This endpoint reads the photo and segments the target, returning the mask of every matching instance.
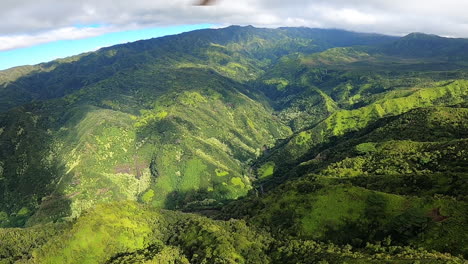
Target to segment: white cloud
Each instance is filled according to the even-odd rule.
[[[86,28],[67,27],[51,30],[46,32],[29,35],[28,34],[24,34],[8,36],[0,36],[0,51],[10,50],[14,49],[27,47],[59,40],[70,40],[79,39],[97,36],[106,33],[110,32],[115,31],[115,29],[109,28]]]
[[[468,37],[468,17],[465,12],[468,8],[468,1],[464,0],[310,0],[218,0],[217,5],[206,7],[194,6],[195,0],[74,0],[0,0],[0,16],[3,20],[0,24],[0,49],[8,49],[61,39],[71,39],[91,36],[105,33],[107,29],[122,30],[131,27],[136,28],[182,24],[209,23],[221,25],[240,24],[266,27],[289,26],[300,26],[338,28],[367,32],[375,32],[398,35],[414,32],[423,32],[449,36]],[[92,29],[72,28],[78,24],[82,25],[95,24],[103,24],[111,27],[102,29]]]
[[[355,25],[367,25],[376,23],[377,20],[375,16],[368,14],[363,13],[357,10],[347,8],[343,9],[333,10],[335,9],[328,9],[328,8],[324,10],[325,15],[330,21],[334,21],[336,23],[345,23]]]

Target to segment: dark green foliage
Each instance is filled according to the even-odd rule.
[[[154,256],[158,254],[163,250],[163,246],[158,244],[153,244],[144,249],[141,249],[131,253],[119,253],[106,262],[107,263],[119,264],[128,263],[139,263],[151,260]]]
[[[48,224],[26,229],[13,228],[9,229],[0,229],[0,263],[13,263],[17,261],[24,260],[32,257],[33,250],[42,246],[51,238],[58,235],[68,228],[68,225],[58,224]]]
[[[360,176],[345,180],[350,181],[355,185],[362,186],[368,189],[376,190],[389,193],[393,193],[402,195],[425,196],[432,196],[437,194],[451,196],[461,200],[466,200],[468,196],[468,175],[460,173],[447,172],[445,173],[423,174],[416,174],[403,175],[399,174],[393,175],[375,175],[371,177],[364,177]]]
[[[63,165],[57,162],[57,158],[53,153],[52,136],[45,131],[43,118],[39,115],[28,112],[20,108],[1,116],[0,119],[0,125],[2,133],[0,133],[0,188],[2,192],[0,195],[0,212],[6,213],[9,217],[0,220],[0,226],[23,226],[28,218],[39,204],[42,198],[49,194],[53,191],[53,183],[59,180],[58,177],[64,170]]]
[[[175,231],[176,235],[170,239],[170,243],[178,246],[184,249],[185,254],[192,263],[270,263],[269,257],[265,253],[270,242],[268,237],[251,230],[244,222],[231,220],[226,222],[218,223],[209,221],[204,218],[192,218],[191,220],[185,221],[180,223]]]

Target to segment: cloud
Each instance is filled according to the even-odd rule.
[[[66,27],[35,34],[21,34],[10,36],[0,36],[0,51],[4,51],[9,50],[27,47],[50,42],[61,40],[70,40],[79,39],[97,36],[115,31],[115,28],[110,28],[106,27],[102,28],[90,27]]]
[[[0,4],[0,16],[3,20],[0,24],[0,50],[13,49],[61,39],[70,39],[90,37],[112,31],[133,29],[146,27],[202,23],[225,25],[237,24],[267,27],[288,26],[300,26],[336,28],[367,32],[375,32],[396,35],[402,35],[414,32],[424,32],[447,36],[468,37],[468,16],[464,13],[468,8],[468,1],[464,0],[331,0],[218,0],[216,5],[203,7],[193,5],[197,0],[76,0],[72,1],[56,0],[2,0]],[[97,25],[108,25],[97,28],[72,25]]]

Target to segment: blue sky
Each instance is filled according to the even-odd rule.
[[[193,25],[184,25],[165,27],[160,27],[109,33],[94,37],[70,40],[61,40],[37,45],[30,47],[16,49],[5,51],[0,51],[0,70],[22,65],[32,65],[53,60],[57,58],[61,58],[99,49],[100,48],[122,43],[131,42],[143,39],[147,39],[169,35],[200,29],[209,28],[213,26],[212,24],[197,24]],[[101,24],[93,24],[91,25],[73,25],[77,28],[100,28]]]

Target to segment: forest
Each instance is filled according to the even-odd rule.
[[[207,29],[103,48],[96,51],[32,66],[17,67],[0,72],[0,263],[323,263],[466,263],[468,255],[468,88],[467,39],[446,38],[418,33],[397,37],[331,29],[285,28],[272,29],[232,26],[219,29]]]

